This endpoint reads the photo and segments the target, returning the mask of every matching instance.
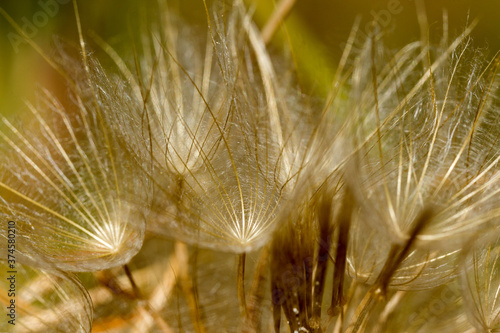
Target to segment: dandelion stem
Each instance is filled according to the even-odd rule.
[[[328,310],[328,314],[331,316],[335,316],[339,314],[345,302],[343,294],[343,289],[347,255],[347,247],[349,239],[349,230],[351,222],[351,218],[353,207],[353,198],[350,192],[349,188],[347,188],[345,193],[341,212],[339,218],[339,227],[337,243],[337,248],[335,262],[331,306]]]
[[[316,266],[316,271],[314,277],[314,290],[312,312],[312,322],[319,325],[321,322],[321,311],[326,275],[330,253],[329,253],[332,241],[332,224],[330,220],[331,212],[332,211],[331,198],[329,195],[324,195],[321,199],[318,212],[319,230],[319,245]]]
[[[262,315],[263,311],[262,307],[264,298],[264,285],[267,279],[268,267],[269,248],[267,247],[262,250],[262,251],[258,260],[253,279],[251,291],[248,304],[248,321],[249,322],[245,323],[243,332],[248,333],[253,332],[257,332],[261,331],[259,324],[260,319]]]
[[[169,333],[173,332],[169,326],[164,320],[151,306],[148,301],[143,304],[144,305],[139,305],[139,311],[150,316],[156,323],[158,328],[164,333]],[[128,265],[124,265],[123,267],[126,275],[132,287],[136,299],[140,300],[144,300],[141,292],[136,282],[135,281]]]
[[[197,250],[195,250],[194,256],[194,260],[193,267],[194,265],[193,273],[189,274],[188,266],[182,268],[180,272],[181,286],[186,298],[188,304],[190,309],[192,319],[196,333],[206,333],[206,330],[203,324],[202,319],[202,315],[199,303],[199,299],[198,294],[196,270],[197,260]],[[188,252],[186,245],[177,241],[175,250],[179,257],[179,260],[182,261],[187,262]]]
[[[396,245],[392,247],[385,265],[382,270],[375,283],[375,286],[379,286],[382,296],[385,296],[387,288],[392,277],[397,269],[407,256],[416,239],[432,217],[432,209],[426,208],[415,221],[409,237],[403,247]]]
[[[276,8],[262,30],[262,38],[265,44],[269,43],[276,32],[280,25],[285,19],[288,15],[295,4],[297,0],[281,0],[278,4]]]
[[[380,289],[375,285],[365,296],[359,305],[354,314],[355,322],[347,327],[346,333],[356,333],[360,329],[364,322],[371,309],[374,304],[375,298],[376,295],[380,294]]]
[[[240,307],[240,312],[244,319],[244,321],[247,321],[248,315],[245,294],[245,288],[244,284],[245,268],[246,253],[241,253],[238,258],[237,277],[237,282],[238,296]]]
[[[432,209],[426,208],[415,220],[413,229],[412,229],[409,237],[404,246],[397,245],[393,245],[390,251],[386,262],[374,285],[368,292],[363,299],[356,310],[354,317],[357,320],[348,328],[347,333],[356,333],[362,326],[371,308],[378,299],[385,298],[387,292],[387,288],[396,270],[407,256],[416,239],[432,217]]]
[[[134,293],[134,296],[138,299],[142,299],[142,295],[135,281],[128,265],[124,265],[123,267],[126,275],[130,283]]]
[[[151,317],[155,321],[157,326],[160,330],[161,332],[166,333],[173,333],[173,331],[163,319],[159,314],[152,310],[150,306],[147,304],[145,305],[140,305],[138,306],[139,312],[142,317],[147,317],[147,316]]]
[[[278,284],[278,278],[276,272],[273,267],[271,270],[271,289],[272,297],[273,315],[274,327],[275,333],[279,333],[281,330],[281,310],[282,298],[280,294],[280,287]]]

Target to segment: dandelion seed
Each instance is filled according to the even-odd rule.
[[[490,234],[477,239],[463,255],[460,280],[468,317],[471,324],[480,332],[494,332],[500,330],[500,305],[499,301],[500,281],[499,271],[500,257],[500,249],[498,246],[498,239],[492,238]]]
[[[133,205],[131,197],[142,185],[139,177],[130,177],[134,172],[125,153],[118,149],[105,126],[87,103],[83,95],[76,96],[75,113],[68,111],[49,92],[44,92],[40,99],[40,106],[27,105],[33,116],[31,124],[21,127],[4,118],[1,132],[3,167],[0,183],[0,212],[4,219],[15,220],[18,226],[21,248],[29,257],[29,248],[36,248],[46,261],[62,269],[73,271],[90,271],[103,269],[124,264],[136,253],[141,246],[145,227],[143,208]]]
[[[422,250],[415,250],[406,258],[392,282],[402,288],[406,283],[418,288],[439,284],[456,275],[456,263],[465,235],[474,230],[485,228],[497,218],[497,212],[488,208],[495,205],[498,188],[496,184],[499,175],[497,170],[499,151],[496,144],[499,132],[495,123],[490,120],[497,117],[498,109],[494,100],[498,87],[496,57],[491,63],[471,66],[468,61],[469,43],[466,38],[468,30],[446,50],[437,54],[434,63],[426,67],[420,78],[410,78],[406,66],[413,66],[410,58],[424,59],[435,54],[424,45],[420,47],[422,51],[412,45],[394,60],[394,69],[385,68],[378,74],[377,59],[373,53],[367,52],[369,66],[377,73],[372,75],[372,88],[360,83],[363,88],[362,107],[366,107],[375,101],[379,126],[373,131],[372,142],[361,143],[360,158],[362,176],[359,185],[363,192],[361,201],[368,204],[356,227],[350,263],[352,268],[358,271],[359,277],[368,279],[369,272],[381,267],[390,248],[387,244],[404,242],[415,216],[427,205],[433,204],[435,213],[428,225],[417,238]],[[398,90],[404,98],[397,98]]]
[[[152,40],[152,47],[157,54],[149,67],[141,70],[148,75],[136,82],[152,82],[144,97],[145,111],[132,110],[128,113],[108,115],[119,125],[115,128],[121,132],[124,142],[136,156],[154,186],[155,195],[152,210],[150,229],[156,233],[204,246],[244,253],[263,244],[274,227],[279,204],[287,181],[292,177],[291,161],[281,127],[280,112],[285,111],[278,104],[277,82],[269,80],[272,73],[271,64],[255,29],[248,18],[237,5],[224,25],[218,18],[214,19],[204,52],[195,48],[191,34],[184,35],[181,30],[169,25],[163,41]],[[141,91],[141,83],[133,83],[132,91]]]
[[[9,289],[14,289],[15,297],[11,298],[15,300],[15,312],[14,325],[9,324],[5,318],[0,323],[0,331],[17,333],[26,332],[67,332],[86,333],[91,331],[93,319],[93,306],[87,291],[75,276],[55,270],[40,270],[24,264],[16,263],[16,269],[14,287],[9,286],[9,280],[2,279],[0,286],[2,294],[7,295]],[[0,266],[3,272],[11,271],[5,261]],[[2,306],[4,310],[9,304],[9,299],[2,298]]]

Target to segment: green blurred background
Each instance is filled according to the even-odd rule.
[[[386,41],[391,48],[396,48],[419,38],[419,27],[417,22],[416,7],[413,0],[356,0],[352,1],[338,0],[298,0],[286,23],[288,35],[281,33],[273,40],[270,49],[279,50],[285,41],[292,46],[299,79],[304,89],[318,95],[325,95],[345,42],[356,17],[361,14],[363,30],[378,13],[387,32]],[[64,89],[58,76],[35,50],[22,40],[5,18],[0,17],[0,114],[17,114],[25,110],[24,101],[33,99],[37,87],[45,87],[56,92],[59,96],[64,95]],[[157,13],[154,0],[114,0],[79,0],[78,4],[85,36],[90,30],[95,32],[125,57],[130,56],[132,40],[136,39],[139,28],[139,17],[143,17],[144,12]],[[78,39],[72,2],[67,0],[1,0],[0,5],[21,27],[34,28],[31,32],[33,39],[49,57],[54,54],[54,35],[77,46]],[[491,57],[500,47],[500,1],[447,0],[435,1],[424,1],[431,31],[441,32],[443,12],[446,8],[449,17],[450,37],[457,36],[469,22],[478,16],[481,20],[473,35],[474,45],[488,49]],[[180,14],[184,20],[200,28],[206,27],[206,17],[202,0],[170,1],[171,8]],[[274,0],[244,0],[255,13],[255,20],[260,27],[266,22],[275,5]],[[89,47],[100,59],[104,52],[87,37]],[[209,8],[214,1],[207,1]],[[396,9],[390,14],[390,8]]]

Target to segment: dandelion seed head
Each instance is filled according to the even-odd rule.
[[[132,331],[265,331],[274,324],[275,331],[305,332],[333,329],[352,333],[366,331],[494,331],[499,327],[498,239],[481,238],[472,246],[467,245],[470,234],[497,233],[499,217],[498,196],[500,189],[500,136],[498,56],[485,64],[483,54],[474,50],[468,37],[474,22],[456,39],[449,42],[446,34],[438,46],[430,45],[424,15],[419,14],[423,39],[389,53],[377,28],[357,49],[356,24],[325,101],[302,95],[286,57],[268,53],[260,32],[240,0],[207,13],[208,31],[204,34],[184,24],[163,0],[158,2],[160,21],[139,33],[140,42],[132,48],[133,60],[122,58],[104,41],[94,38],[115,63],[120,73],[109,75],[86,49],[75,0],[82,59],[71,58],[63,50],[50,63],[68,83],[69,101],[65,104],[43,89],[35,103],[28,103],[29,119],[18,124],[0,117],[0,219],[17,221],[19,263],[23,266],[22,306],[28,305],[27,329],[42,331],[48,324],[61,331],[90,332],[93,313],[88,293],[73,276],[58,270],[88,272],[93,300],[101,314],[95,330]],[[332,297],[326,323],[323,319],[326,294]],[[241,308],[233,306],[237,297]]]

